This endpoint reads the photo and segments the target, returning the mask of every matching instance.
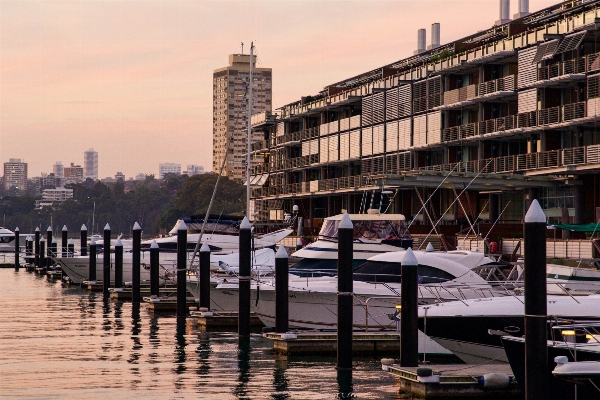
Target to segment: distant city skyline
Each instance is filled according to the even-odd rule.
[[[307,95],[315,95],[325,86],[412,55],[417,46],[417,29],[430,29],[432,23],[440,22],[442,44],[491,26],[499,17],[499,0],[468,0],[340,1],[170,2],[108,1],[90,2],[0,1],[0,160],[19,158],[28,160],[30,175],[50,171],[57,160],[83,165],[82,153],[91,147],[100,154],[98,178],[113,176],[118,170],[130,178],[141,172],[155,173],[157,164],[175,160],[183,165],[200,164],[208,170],[212,164],[212,112],[213,70],[220,68],[228,55],[241,52],[241,41],[247,54],[251,41],[256,45],[257,67],[267,66],[273,70],[273,110]],[[555,0],[530,0],[530,10],[535,11],[559,2]],[[517,12],[517,0],[511,0],[510,16]]]

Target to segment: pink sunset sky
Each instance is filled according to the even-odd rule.
[[[325,86],[412,55],[417,43],[417,29],[426,27],[429,41],[431,23],[441,22],[441,42],[445,43],[490,27],[499,16],[498,0],[272,1],[0,1],[0,163],[19,157],[28,163],[29,177],[52,171],[54,162],[83,164],[83,151],[93,147],[99,154],[99,178],[113,176],[119,170],[128,178],[140,172],[158,174],[158,163],[202,164],[207,171],[212,169],[212,71],[227,65],[229,54],[241,52],[240,41],[247,53],[251,41],[255,42],[258,66],[273,68],[273,104],[276,108],[317,92]],[[556,4],[557,0],[530,0],[530,12]],[[511,15],[517,12],[518,0],[511,0]]]

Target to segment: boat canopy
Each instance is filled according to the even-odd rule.
[[[376,240],[408,238],[409,235],[406,229],[404,215],[400,214],[349,214],[351,220],[354,226],[354,240]],[[338,236],[338,228],[343,214],[338,215],[326,218],[319,233],[319,237],[326,239],[336,239]]]
[[[554,227],[570,231],[579,232],[599,232],[600,234],[600,224],[594,223],[590,223],[586,224],[558,224],[554,225]]]

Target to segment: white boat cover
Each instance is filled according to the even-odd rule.
[[[254,251],[252,255],[252,268],[258,268],[261,274],[267,271],[274,271],[275,261],[275,252],[269,248],[265,248]],[[211,264],[218,265],[219,269],[231,273],[237,273],[239,270],[239,253],[221,255],[211,254]]]

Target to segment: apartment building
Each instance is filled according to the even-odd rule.
[[[219,173],[225,157],[226,163],[223,175],[240,181],[246,178],[246,163],[248,128],[248,91],[250,64],[250,55],[240,54],[231,54],[229,58],[229,66],[215,70],[213,76],[213,172]],[[256,68],[256,57],[254,57],[253,74],[253,92],[252,107],[253,113],[272,112],[272,70],[268,68]],[[262,136],[258,133],[252,140],[259,140]]]
[[[252,154],[263,161],[252,168],[252,207],[258,221],[267,221],[273,208],[291,212],[293,204],[300,207],[300,215],[310,220],[340,213],[343,209],[356,213],[370,208],[403,214],[417,224],[466,225],[473,221],[520,223],[531,200],[538,198],[550,222],[584,223],[598,220],[600,203],[600,58],[599,35],[600,1],[567,1],[495,26],[469,36],[327,86],[319,94],[304,97],[279,109],[275,120],[269,113],[253,115],[253,130],[263,136],[252,145]]]
[[[28,164],[22,161],[22,159],[11,158],[8,162],[4,163],[4,172],[3,181],[4,189],[8,190],[14,187],[21,191],[27,191]]]

